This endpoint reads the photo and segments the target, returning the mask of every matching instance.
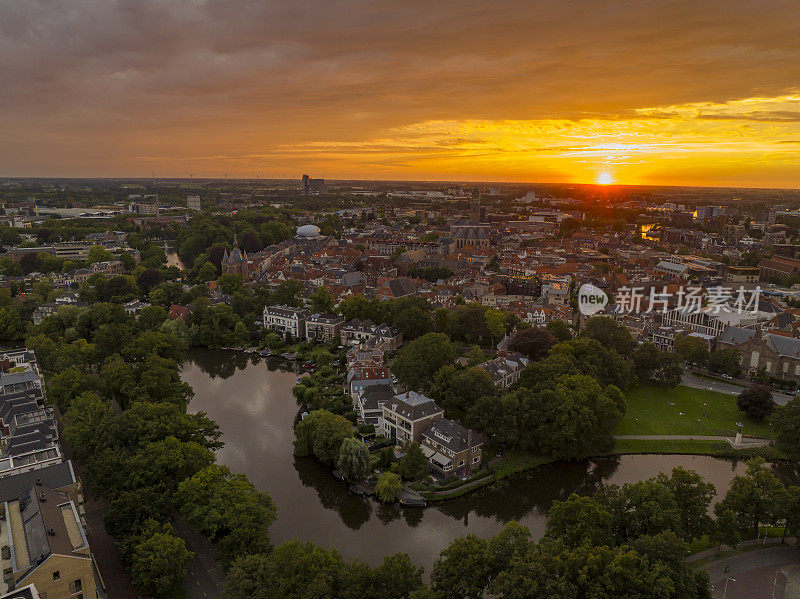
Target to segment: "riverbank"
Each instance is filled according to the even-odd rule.
[[[753,457],[762,457],[771,462],[792,460],[777,448],[767,446],[739,449],[735,449],[725,441],[653,439],[616,439],[612,449],[587,457],[591,459],[628,455],[694,455],[711,457],[734,461],[746,460]],[[535,455],[525,451],[518,450],[508,452],[494,464],[485,476],[477,476],[444,490],[434,490],[423,493],[427,501],[439,503],[464,496],[469,493],[505,479],[533,471],[541,467],[557,463],[561,460]]]

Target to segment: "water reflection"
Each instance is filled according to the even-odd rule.
[[[350,492],[345,485],[333,478],[329,469],[313,458],[294,458],[294,467],[303,486],[310,487],[315,490],[322,506],[327,509],[336,511],[345,525],[352,530],[357,530],[370,519],[373,509],[373,502]]]
[[[732,477],[744,471],[744,464],[697,456],[626,456],[552,465],[480,490],[460,498],[424,509],[389,506],[356,496],[330,474],[330,470],[312,458],[294,459],[292,424],[298,408],[290,390],[296,381],[296,373],[286,369],[286,363],[236,352],[195,351],[184,366],[182,378],[194,387],[195,395],[189,407],[191,411],[203,410],[220,424],[225,444],[216,457],[235,472],[244,472],[257,488],[268,492],[279,507],[278,519],[270,530],[275,544],[297,538],[340,550],[346,559],[359,559],[375,566],[388,553],[405,552],[428,570],[441,549],[456,537],[471,533],[487,537],[497,533],[505,522],[516,519],[531,529],[535,539],[544,534],[547,511],[554,500],[563,499],[573,492],[589,495],[605,483],[621,484],[647,478],[678,465],[694,470],[716,485],[720,496],[725,494]],[[797,465],[781,464],[774,466],[776,473],[786,481],[798,481]]]

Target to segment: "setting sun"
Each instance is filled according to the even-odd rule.
[[[605,172],[599,174],[596,180],[596,183],[602,185],[608,185],[613,183],[613,180],[610,174]]]

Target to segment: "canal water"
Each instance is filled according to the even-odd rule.
[[[312,458],[294,459],[292,424],[298,408],[290,391],[298,375],[286,369],[286,364],[230,351],[193,351],[183,368],[182,378],[196,391],[188,411],[204,411],[221,426],[225,447],[218,451],[218,462],[229,466],[233,472],[244,472],[258,489],[268,492],[279,508],[277,521],[269,529],[275,545],[291,539],[308,540],[325,547],[338,549],[347,560],[358,559],[375,566],[389,553],[405,552],[428,572],[441,549],[457,537],[472,533],[486,537],[494,535],[508,520],[516,520],[527,526],[538,539],[546,527],[546,513],[553,500],[566,498],[572,493],[589,494],[605,483],[621,484],[651,477],[679,465],[696,471],[716,485],[720,497],[725,493],[733,476],[744,471],[744,465],[702,456],[626,456],[552,465],[437,506],[422,509],[387,506],[353,495],[327,469]]]

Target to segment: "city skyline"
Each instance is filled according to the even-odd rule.
[[[305,171],[329,179],[431,180],[787,188],[800,188],[800,48],[796,43],[800,11],[795,3],[710,2],[571,3],[444,3],[345,2],[332,6],[258,6],[243,2],[84,2],[78,4],[34,2],[0,6],[0,119],[5,142],[0,150],[0,177],[166,177],[296,178]]]

